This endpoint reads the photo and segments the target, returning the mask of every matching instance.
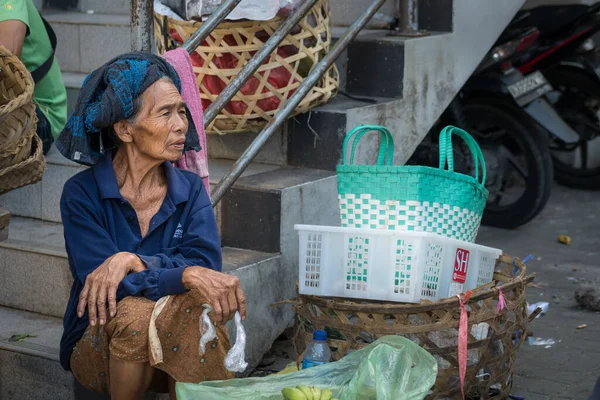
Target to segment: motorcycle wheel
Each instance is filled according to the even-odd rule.
[[[571,67],[559,66],[545,72],[545,76],[555,90],[547,95],[560,116],[580,135],[580,141],[575,144],[567,144],[556,138],[551,139],[550,146],[553,160],[555,177],[558,183],[574,188],[590,190],[600,190],[600,81],[596,78],[590,77],[583,71]]]
[[[468,130],[478,141],[482,149],[487,166],[487,174],[486,187],[490,193],[482,220],[482,224],[501,228],[514,229],[528,222],[541,212],[549,199],[553,180],[552,163],[547,137],[537,127],[524,112],[507,101],[493,98],[471,98],[463,103],[463,113]]]

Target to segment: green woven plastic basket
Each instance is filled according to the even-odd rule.
[[[486,175],[486,168],[482,152],[475,140],[465,131],[449,125],[441,131],[439,139],[439,168],[420,166],[391,166],[394,152],[393,138],[387,127],[372,125],[361,125],[349,132],[344,141],[342,164],[337,166],[339,200],[342,226],[347,227],[431,232],[456,239],[474,242],[479,228],[488,193],[484,186]],[[382,136],[376,165],[353,165],[356,147],[363,136],[373,130]],[[475,177],[455,172],[452,145],[452,135],[459,136],[468,145],[476,166]],[[350,161],[346,163],[348,146],[351,142]]]

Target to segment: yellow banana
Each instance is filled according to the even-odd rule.
[[[320,400],[318,399],[314,399],[311,389],[307,386],[297,386],[296,388],[302,392],[305,396],[307,400]]]
[[[282,390],[282,396],[283,394],[285,400],[307,400],[307,397],[299,390],[295,388],[291,387],[287,387],[283,389]]]
[[[318,388],[313,386],[312,388],[311,386],[311,391],[313,396],[313,400],[318,399],[320,400],[321,394],[321,390]]]
[[[321,393],[320,400],[331,400],[332,396],[332,391],[328,388],[326,388],[321,391]]]

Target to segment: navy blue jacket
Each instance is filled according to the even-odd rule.
[[[168,161],[163,164],[168,184],[167,194],[161,207],[152,219],[146,236],[142,238],[135,209],[120,195],[113,167],[111,154],[107,154],[95,166],[76,175],[64,185],[60,206],[69,265],[74,281],[64,318],[64,332],[61,340],[60,353],[61,366],[70,371],[70,358],[74,347],[88,326],[88,312],[81,319],[77,315],[78,298],[88,275],[110,257],[119,252],[130,252],[138,255],[146,266],[147,270],[127,275],[118,287],[117,302],[128,296],[142,296],[155,301],[166,295],[174,295],[186,292],[182,282],[182,273],[186,266],[201,266],[221,271],[222,263],[220,240],[214,213],[210,200],[199,176],[193,173],[176,169]]]

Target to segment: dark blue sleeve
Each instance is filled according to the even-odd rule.
[[[154,301],[166,295],[185,293],[182,278],[183,271],[189,266],[200,266],[219,271],[222,269],[222,258],[220,240],[214,212],[211,203],[205,204],[201,201],[195,201],[198,206],[192,213],[186,222],[186,227],[180,244],[169,254],[158,253],[152,256],[138,255],[147,267],[145,271],[130,274],[122,281],[120,289],[129,295],[142,295]]]
[[[84,284],[88,274],[92,272],[110,257],[119,252],[119,250],[105,229],[98,198],[94,199],[79,183],[71,180],[65,184],[60,203],[61,216],[64,229],[65,241],[73,269],[74,277]]]

